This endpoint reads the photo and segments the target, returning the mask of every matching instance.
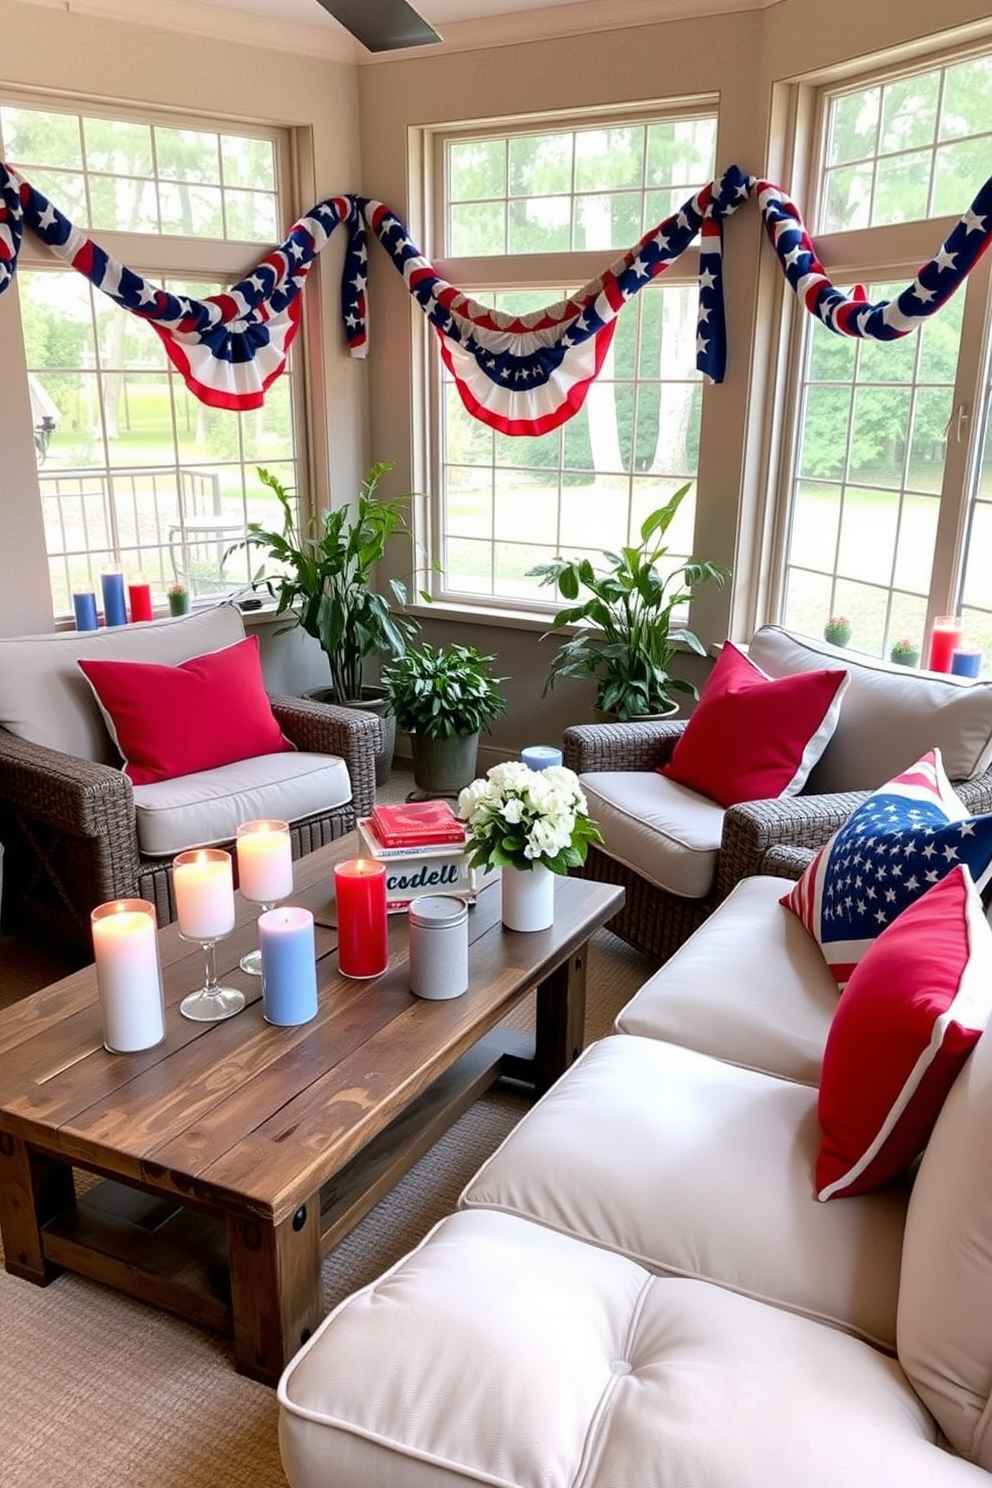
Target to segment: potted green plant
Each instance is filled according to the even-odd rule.
[[[176,581],[167,587],[167,599],[170,616],[180,616],[190,612],[190,596],[186,585],[181,581]]]
[[[890,660],[894,663],[909,667],[917,667],[919,660],[919,648],[909,638],[902,638],[897,640],[892,644],[890,652]]]
[[[828,643],[840,647],[846,647],[851,639],[852,627],[847,617],[840,615],[828,617],[824,625],[823,634],[824,638]]]
[[[371,657],[399,658],[417,627],[412,619],[392,612],[387,598],[371,585],[389,537],[410,533],[405,519],[410,497],[406,494],[385,501],[375,496],[380,481],[392,467],[390,463],[376,463],[362,483],[356,503],[321,512],[304,530],[298,523],[292,495],[275,475],[259,466],[258,477],[277,497],[283,515],[280,528],[268,528],[259,522],[249,522],[246,538],[229,549],[258,548],[275,568],[273,574],[258,573],[252,586],[265,589],[276,601],[276,614],[291,617],[283,631],[299,626],[318,641],[327,658],[330,674],[330,689],[314,689],[307,695],[376,711],[384,720],[384,744],[377,761],[376,782],[383,785],[391,765],[396,728],[388,714],[384,690],[364,682],[364,662]],[[399,580],[389,579],[392,595],[399,604],[407,602],[406,586]]]
[[[596,684],[595,707],[602,714],[624,720],[669,714],[678,708],[672,691],[697,696],[695,685],[671,674],[672,661],[682,645],[703,656],[705,649],[694,632],[683,626],[671,627],[672,613],[687,602],[700,583],[712,581],[722,585],[730,573],[720,562],[692,559],[666,570],[663,562],[669,552],[664,537],[690,487],[680,486],[667,503],[650,514],[641,525],[639,544],[603,554],[608,566],[597,570],[589,559],[559,559],[528,571],[571,602],[555,615],[549,635],[571,625],[582,626],[577,634],[565,640],[551,664],[545,692],[561,677],[592,678]]]
[[[415,784],[428,795],[455,795],[475,777],[479,734],[507,710],[499,683],[505,679],[492,675],[493,656],[483,655],[474,647],[457,644],[435,647],[426,642],[409,648],[383,670],[383,684],[398,728],[410,734]]]

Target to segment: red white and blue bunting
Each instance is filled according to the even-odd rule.
[[[522,317],[484,307],[440,277],[415,245],[402,221],[384,204],[355,194],[328,198],[304,215],[246,277],[226,293],[200,300],[170,295],[115,260],[12,169],[0,162],[0,294],[13,282],[25,227],[120,306],[150,323],[194,396],[210,406],[239,410],[259,407],[267,389],[283,370],[301,318],[301,295],[309,270],[336,227],[344,224],[348,237],[342,281],[342,318],[351,355],[367,354],[368,232],[373,232],[439,336],[441,352],[470,414],[509,435],[537,435],[558,427],[578,411],[607,354],[620,309],[700,237],[697,368],[712,383],[722,382],[726,364],[726,327],[723,290],[723,221],[754,195],[784,276],[807,310],[838,334],[883,342],[905,336],[941,307],[962,282],[992,240],[992,178],[986,182],[939,249],[896,299],[869,304],[860,290],[848,295],[831,284],[795,205],[782,189],[730,166],[572,297]]]

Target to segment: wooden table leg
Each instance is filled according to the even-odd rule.
[[[281,1224],[268,1224],[261,1218],[230,1216],[227,1223],[235,1356],[238,1372],[275,1386],[286,1363],[313,1331],[323,1316],[321,1276],[320,1215],[319,1194]]]
[[[537,1094],[543,1094],[577,1058],[583,1046],[586,999],[586,972],[588,945],[584,944],[537,986],[535,1032],[534,1083]]]
[[[21,1140],[6,1132],[0,1132],[0,1232],[3,1238],[6,1271],[44,1286],[60,1273],[61,1268],[44,1259],[41,1229],[47,1220],[75,1206],[75,1194],[71,1167],[31,1149]]]

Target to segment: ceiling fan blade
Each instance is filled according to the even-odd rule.
[[[439,42],[442,37],[404,0],[319,0],[320,4],[370,51],[378,52]]]

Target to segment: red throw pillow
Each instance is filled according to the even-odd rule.
[[[968,868],[957,866],[899,915],[867,950],[840,997],[826,1041],[817,1108],[823,1136],[815,1166],[815,1186],[820,1200],[865,1192],[884,1185],[906,1169],[925,1146],[951,1086],[992,1013],[992,934]]]
[[[124,771],[137,786],[216,767],[255,756],[291,750],[295,747],[281,732],[264,690],[257,636],[252,635],[232,645],[176,665],[124,661],[80,659],[77,663],[92,687],[124,762]]]
[[[774,798],[799,792],[833,733],[849,678],[845,670],[818,670],[771,679],[731,642],[727,640],[669,761],[658,772],[727,807],[743,801]]]

